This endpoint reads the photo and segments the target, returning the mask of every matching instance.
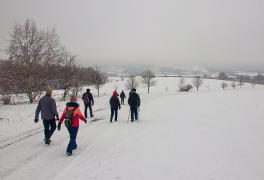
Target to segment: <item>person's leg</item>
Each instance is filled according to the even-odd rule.
[[[114,112],[114,110],[111,106],[111,113],[110,117],[110,121],[111,123],[113,118]]]
[[[74,150],[78,147],[77,146],[76,140],[78,132],[78,127],[74,128],[73,138],[74,140],[73,146],[73,150]]]
[[[90,117],[93,117],[94,116],[92,112],[92,105],[91,104],[87,107],[89,107],[90,115]]]
[[[138,120],[138,107],[135,107],[135,120]]]
[[[67,127],[70,137],[70,140],[68,145],[67,148],[66,153],[67,151],[68,155],[71,155],[72,154],[72,150],[75,149],[76,149],[77,145],[76,143],[76,139],[78,131],[78,128],[74,127]]]
[[[44,135],[46,140],[50,138],[48,138],[49,136],[49,125],[48,120],[43,120],[44,131]],[[46,142],[46,141],[45,140],[45,142]]]
[[[115,111],[115,121],[117,121],[118,113],[118,109],[113,110]]]
[[[84,104],[85,105],[84,114],[87,119],[87,111],[88,105]]]
[[[134,109],[131,105],[130,109],[131,113],[131,121],[134,121]]]
[[[54,118],[53,120],[49,120],[49,124],[50,130],[49,128],[48,138],[47,138],[49,141],[52,135],[56,129],[56,121]]]

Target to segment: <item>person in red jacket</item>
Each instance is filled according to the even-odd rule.
[[[71,154],[72,156],[72,150],[74,150],[77,148],[76,139],[79,127],[79,119],[80,119],[86,123],[87,123],[87,121],[85,117],[82,114],[79,108],[79,104],[77,102],[77,98],[75,97],[71,97],[70,102],[66,103],[66,107],[63,112],[60,118],[58,125],[58,129],[60,132],[61,126],[61,125],[65,119],[65,125],[67,128],[70,135],[70,139],[69,143],[67,147],[66,154],[70,156]]]

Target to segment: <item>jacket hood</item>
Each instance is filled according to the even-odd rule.
[[[65,106],[70,107],[74,107],[78,108],[79,106],[80,105],[76,102],[69,102],[65,104],[67,105]]]

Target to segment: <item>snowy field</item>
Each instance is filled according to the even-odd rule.
[[[204,80],[204,84],[198,92],[194,90],[183,93],[177,92],[179,79],[174,77],[159,77],[157,81],[157,85],[151,88],[148,95],[146,87],[139,87],[137,91],[141,97],[142,103],[139,122],[129,123],[128,118],[129,109],[127,103],[120,109],[118,122],[110,123],[109,118],[110,114],[109,99],[114,88],[120,92],[124,87],[125,80],[121,82],[120,78],[114,78],[101,89],[101,96],[97,98],[95,89],[90,86],[95,99],[94,113],[96,118],[89,119],[87,124],[81,123],[77,139],[78,148],[70,158],[65,153],[69,139],[68,133],[63,125],[61,132],[55,131],[51,145],[45,145],[43,141],[43,133],[42,122],[33,123],[36,104],[24,104],[0,106],[0,179],[7,180],[48,180],[52,179],[61,180],[80,180],[84,179],[93,180],[182,180],[264,180],[264,102],[264,87],[259,85],[252,88],[249,84],[234,90],[230,87],[225,90],[220,89],[222,81],[212,80]],[[65,107],[65,102],[57,100],[58,111],[60,115]],[[61,93],[57,91],[53,93],[58,100]],[[83,111],[83,105],[79,97],[80,106]],[[191,79],[186,79],[187,83],[191,83]]]

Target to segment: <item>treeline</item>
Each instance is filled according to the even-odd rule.
[[[256,84],[264,84],[264,75],[263,75],[259,73],[258,74],[254,76],[244,75],[227,75],[226,73],[222,72],[220,72],[217,78],[220,80],[224,80],[238,82],[240,84],[246,83],[250,83],[254,86]]]
[[[12,33],[11,32],[9,45],[6,51],[9,59],[0,61],[0,94],[1,92],[3,102],[10,100],[10,94],[18,94],[25,93],[31,103],[37,100],[47,85],[51,86],[55,89],[64,89],[63,98],[64,100],[71,90],[71,93],[77,95],[78,92],[83,85],[95,85],[99,83],[105,83],[106,79],[99,67],[93,68],[91,67],[87,68],[78,66],[77,57],[68,52],[64,46],[60,43],[58,35],[54,29],[50,30],[43,30],[37,27],[37,26],[32,20],[26,20],[25,24],[15,24]]]

